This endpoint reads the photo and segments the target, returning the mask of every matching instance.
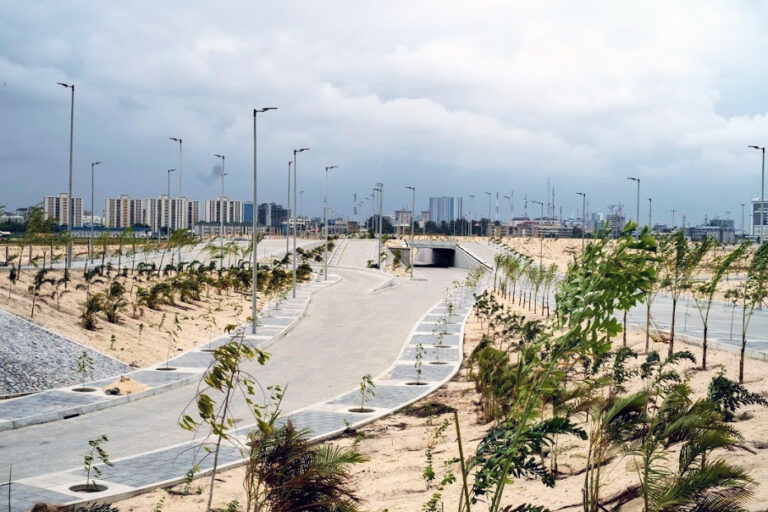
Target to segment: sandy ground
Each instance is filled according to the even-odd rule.
[[[421,509],[434,492],[440,492],[443,510],[457,510],[460,486],[454,483],[439,491],[434,483],[428,487],[422,476],[427,465],[426,450],[431,443],[437,482],[449,471],[460,478],[457,464],[445,462],[458,457],[457,435],[452,423],[435,439],[435,433],[439,426],[453,417],[451,413],[425,418],[414,417],[406,412],[401,412],[378,421],[358,431],[357,436],[329,441],[347,446],[357,442],[359,450],[370,458],[369,462],[355,466],[354,485],[363,501],[363,509],[372,511],[409,512]],[[536,481],[520,480],[509,486],[505,494],[504,503],[517,505],[526,502],[547,506],[553,510],[581,511],[581,493],[586,443],[568,438],[559,440],[559,461],[561,473],[554,488],[548,488]],[[472,382],[467,381],[466,370],[462,369],[455,379],[416,406],[435,401],[458,409],[465,453],[471,454],[490,427],[479,415],[478,396]],[[744,444],[755,452],[735,451],[726,455],[730,462],[744,466],[759,484],[768,479],[768,408],[746,407],[739,411],[739,420],[734,424],[744,437]],[[122,511],[150,511],[162,498],[164,511],[174,512],[204,510],[208,480],[193,481],[192,490],[202,493],[182,496],[161,489],[116,503]],[[722,369],[732,379],[737,375],[738,359],[736,355],[712,350],[709,355],[711,365],[707,372],[693,369],[691,364],[682,365],[698,398],[704,396],[709,382]],[[630,458],[618,458],[604,469],[602,496],[607,499],[637,482],[636,474],[629,469]],[[222,473],[216,487],[215,506],[224,507],[233,500],[244,501],[243,486],[244,469],[238,468]],[[748,360],[746,364],[746,385],[751,391],[768,392],[768,363]],[[469,354],[480,338],[480,326],[473,317],[466,326],[465,355]],[[764,511],[768,502],[768,485],[759,485],[747,509],[751,511]],[[641,353],[644,343],[644,334],[638,330],[628,334],[628,344]],[[619,509],[628,512],[639,512],[642,506],[638,499]],[[698,358],[699,348],[680,344],[678,349],[689,348]],[[669,458],[671,465],[676,463],[677,453],[673,452]],[[667,345],[655,345],[654,349],[665,352]],[[476,510],[485,510],[484,505],[478,503]],[[621,343],[621,336],[614,342]]]
[[[37,301],[38,306],[32,317],[32,296],[27,290],[34,278],[34,270],[23,270],[20,279],[11,289],[10,300],[8,272],[0,273],[0,307],[17,315],[30,320],[56,333],[107,354],[128,364],[143,367],[162,361],[166,358],[208,342],[223,333],[227,325],[245,323],[251,312],[251,297],[231,291],[219,294],[214,288],[202,293],[202,300],[191,303],[183,303],[176,299],[176,305],[163,305],[159,311],[146,308],[136,318],[132,318],[131,278],[120,278],[124,283],[129,304],[122,313],[120,323],[110,323],[100,313],[96,330],[85,330],[80,319],[87,291],[76,288],[84,283],[82,271],[74,270],[70,273],[73,281],[69,283],[65,294],[63,284],[59,289],[59,300],[51,296],[55,288],[48,284],[43,285]],[[103,284],[91,284],[91,293],[102,292],[109,286],[106,277]],[[60,279],[63,275],[63,271],[51,271],[45,276]],[[179,325],[175,341],[168,332],[175,329],[177,319]],[[147,286],[147,282],[137,282],[136,286]],[[266,302],[263,296],[260,301],[262,307]]]

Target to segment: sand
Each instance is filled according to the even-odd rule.
[[[96,330],[85,330],[80,319],[86,295],[84,284],[82,271],[73,270],[66,292],[60,285],[58,297],[52,295],[56,288],[48,283],[42,286],[34,316],[32,314],[32,295],[27,291],[34,278],[35,270],[23,270],[19,281],[9,289],[8,272],[0,272],[0,307],[40,325],[56,333],[109,355],[132,366],[141,367],[151,365],[210,341],[223,333],[226,325],[245,323],[251,314],[251,295],[230,291],[218,292],[212,288],[202,292],[201,300],[183,304],[177,297],[175,305],[163,305],[158,312],[145,307],[134,319],[131,305],[133,297],[129,298],[127,308],[122,312],[120,322],[115,324],[107,322],[103,314],[99,314]],[[91,293],[104,292],[109,285],[105,277],[103,283],[91,285]],[[126,278],[118,278],[124,283],[127,298],[131,289],[132,281],[130,276]],[[64,271],[50,271],[46,277],[61,279]],[[173,331],[176,319],[180,327],[174,340],[168,331]],[[264,306],[268,298],[260,295],[260,307]],[[137,282],[134,287],[140,286],[147,287],[147,282]]]
[[[115,381],[107,385],[102,388],[104,392],[110,391],[114,394],[123,395],[127,395],[144,391],[150,388],[146,385],[128,377],[122,376]],[[116,388],[119,393],[113,393]]]
[[[426,464],[426,447],[433,442],[434,467],[438,482],[448,470],[459,478],[458,465],[445,463],[459,455],[453,423],[434,441],[435,430],[445,421],[453,419],[450,413],[421,419],[401,412],[375,422],[359,431],[355,437],[346,437],[328,442],[347,446],[353,443],[371,460],[354,468],[354,485],[363,501],[363,509],[372,511],[409,512],[421,509],[437,489],[434,484],[428,486],[422,477]],[[561,474],[554,488],[548,488],[536,481],[518,480],[505,491],[504,503],[517,505],[526,502],[543,505],[555,510],[581,511],[585,442],[562,438],[559,445],[562,450],[559,456]],[[468,382],[463,368],[454,379],[432,395],[419,403],[438,402],[458,409],[465,453],[471,454],[491,425],[482,421],[477,404],[479,397],[472,382]],[[744,442],[754,453],[739,450],[726,454],[729,462],[744,466],[758,483],[764,482],[768,476],[768,408],[746,407],[739,411],[739,419],[734,425],[744,437]],[[163,510],[173,512],[204,510],[208,480],[202,479],[193,482],[193,488],[200,488],[202,494],[185,496],[172,495],[161,488],[116,504],[123,511],[149,511],[163,498]],[[688,375],[696,397],[704,397],[709,380],[720,371],[735,380],[738,369],[738,358],[735,354],[709,350],[710,368],[706,371],[697,370],[690,364],[681,365]],[[629,468],[630,458],[617,458],[604,469],[602,497],[608,498],[637,483],[637,477]],[[222,473],[216,487],[215,504],[222,507],[236,499],[244,503],[243,483],[244,469],[237,468]],[[748,360],[746,364],[746,385],[751,391],[768,393],[768,363]],[[444,511],[456,510],[460,491],[459,484],[451,484],[441,492]],[[465,340],[465,356],[480,340],[480,327],[477,319],[471,318],[467,326]],[[764,511],[768,500],[768,486],[758,486],[747,510]],[[628,344],[641,353],[644,343],[644,332],[633,331],[628,334]],[[620,510],[630,512],[641,511],[641,502],[635,500],[624,505]],[[688,348],[699,358],[700,348],[679,343],[677,349]],[[655,344],[654,349],[666,353],[667,345]],[[675,465],[677,453],[673,452],[668,459]],[[473,510],[485,510],[484,505],[478,504]],[[621,343],[621,336],[614,342]]]

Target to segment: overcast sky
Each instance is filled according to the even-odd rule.
[[[581,209],[577,191],[587,191],[592,211],[606,211],[608,204],[623,203],[634,218],[635,189],[626,176],[641,177],[642,219],[647,219],[647,197],[654,197],[654,220],[671,221],[671,207],[687,214],[691,222],[730,211],[740,227],[740,203],[760,194],[760,154],[746,145],[768,143],[767,90],[768,7],[758,2],[638,2],[400,1],[84,2],[0,1],[0,204],[18,208],[67,189],[69,95],[56,81],[75,82],[75,193],[90,201],[90,161],[104,161],[97,171],[97,212],[103,208],[103,197],[124,193],[143,198],[166,192],[166,169],[177,167],[177,147],[167,137],[184,137],[184,193],[200,200],[219,194],[213,152],[227,155],[227,196],[248,200],[252,173],[252,108],[276,105],[280,110],[259,117],[260,201],[285,202],[287,164],[295,147],[313,148],[299,157],[299,188],[305,191],[304,214],[320,214],[324,165],[340,165],[331,175],[330,208],[350,214],[353,194],[366,195],[376,181],[383,181],[387,211],[411,204],[406,184],[417,186],[417,209],[425,208],[427,195],[476,195],[475,210],[488,211],[484,191],[514,192],[516,213],[522,210],[522,197],[544,201],[548,176],[566,216]]]

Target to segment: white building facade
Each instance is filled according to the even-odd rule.
[[[43,200],[43,211],[46,219],[54,219],[60,225],[69,225],[70,223],[68,216],[67,202],[68,194],[62,193],[57,196],[46,196]],[[72,202],[72,212],[73,220],[71,224],[72,227],[83,227],[83,201],[81,197],[73,197]]]

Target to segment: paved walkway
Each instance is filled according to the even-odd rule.
[[[202,375],[212,361],[211,351],[227,341],[229,336],[224,335],[194,350],[148,368],[135,370],[116,361],[121,367],[100,365],[100,372],[93,375],[96,379],[78,380],[77,384],[0,402],[0,431],[15,429],[30,425],[71,418],[84,414],[145,398],[189,384],[199,382]],[[297,297],[280,303],[272,301],[262,313],[256,335],[246,335],[246,340],[254,346],[264,349],[283,336],[299,322],[309,303],[311,293],[339,281],[339,275],[329,275],[329,281],[315,281],[301,285],[297,290]],[[107,395],[102,389],[117,379],[121,374],[149,387],[144,391],[123,396]],[[59,352],[51,345],[46,345],[50,340],[41,337],[37,342],[46,348],[36,347],[39,353]],[[31,376],[46,372],[36,366],[28,369]],[[250,324],[246,324],[245,332],[250,333]],[[74,391],[87,388],[89,392]]]
[[[328,435],[343,427],[345,418],[353,424],[371,420],[400,398],[394,395],[395,391],[414,399],[418,396],[403,381],[415,379],[412,341],[418,339],[424,344],[433,333],[435,316],[441,314],[440,306],[432,307],[448,285],[465,273],[454,269],[427,269],[428,281],[400,280],[397,285],[373,294],[367,293],[388,278],[379,272],[337,269],[343,279],[337,286],[317,292],[306,317],[289,335],[271,348],[272,356],[266,366],[251,368],[261,383],[288,385],[283,410],[293,415],[299,425],[311,428],[317,436]],[[119,464],[113,473],[104,472],[112,493],[128,492],[181,477],[191,466],[190,436],[175,425],[179,414],[193,394],[194,386],[190,385],[116,408],[62,421],[26,427],[0,434],[4,457],[0,464],[0,474],[7,471],[7,463],[13,463],[19,486],[14,485],[14,503],[18,511],[35,500],[74,501],[85,497],[67,490],[69,485],[81,479],[79,467],[87,441],[103,433],[109,436],[108,451]],[[353,395],[347,395],[365,373],[380,374],[378,402],[371,402],[376,411],[374,415],[358,415],[341,411]],[[422,377],[436,386],[451,374],[440,366],[424,364]],[[236,463],[240,454],[229,447],[223,457],[226,463]],[[235,404],[233,412],[245,424],[247,416],[244,404]],[[446,347],[439,354],[447,360],[455,353]],[[449,326],[449,330],[460,336],[460,328]],[[425,393],[434,388],[419,386]],[[331,404],[330,397],[342,402]],[[394,360],[399,361],[381,373]],[[429,309],[431,318],[422,315]],[[403,339],[410,345],[403,348]],[[32,452],[40,455],[30,458]]]

